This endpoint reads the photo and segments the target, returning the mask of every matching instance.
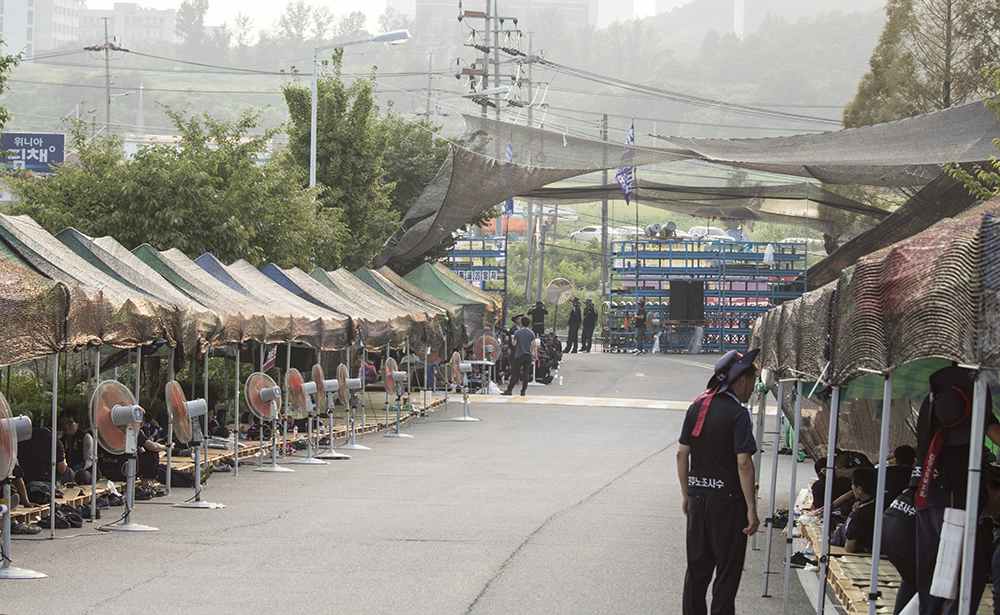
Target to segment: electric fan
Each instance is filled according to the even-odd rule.
[[[345,408],[345,419],[347,431],[345,444],[336,448],[347,450],[371,450],[370,448],[356,443],[356,412],[361,398],[362,388],[361,378],[348,379],[348,368],[343,364],[339,364],[337,372],[337,380],[339,387],[337,391],[339,397]],[[331,447],[332,445],[332,414],[331,416]]]
[[[0,579],[29,579],[46,578],[46,574],[10,566],[10,511],[7,504],[11,500],[10,479],[17,457],[17,442],[29,439],[32,433],[30,418],[23,416],[13,417],[6,399],[0,393],[0,482],[2,482],[2,496],[4,504],[0,504],[0,514],[2,514],[2,526],[3,536],[0,554]]]
[[[463,398],[463,416],[453,418],[452,421],[469,422],[476,422],[480,419],[469,416],[468,411],[468,379],[472,369],[472,363],[461,361],[461,356],[456,352],[452,354],[451,363],[451,370],[454,379],[457,385],[461,386]]]
[[[483,334],[477,338],[473,349],[476,359],[482,361],[496,361],[500,355],[500,345],[492,334]]]
[[[91,398],[90,407],[92,424],[96,426],[100,445],[108,452],[114,455],[124,454],[128,456],[125,475],[126,497],[126,511],[122,522],[102,526],[97,529],[105,531],[157,531],[157,528],[131,523],[131,514],[133,507],[136,476],[137,450],[137,435],[143,421],[144,413],[143,409],[137,405],[131,392],[123,385],[116,381],[110,380],[99,383]]]
[[[263,425],[263,421],[270,421],[272,434],[271,441],[271,465],[267,467],[259,467],[254,471],[269,472],[294,472],[294,470],[278,466],[276,460],[276,421],[280,414],[278,409],[281,396],[281,391],[269,376],[261,372],[253,372],[246,381],[245,389],[246,399],[253,413],[259,418]],[[260,434],[263,438],[263,428]]]
[[[408,372],[397,370],[397,364],[394,359],[390,358],[385,362],[384,369],[384,384],[387,391],[394,391],[396,396],[396,422],[394,430],[388,431],[384,437],[407,438],[413,437],[413,435],[401,433],[400,429],[401,419],[401,404],[402,398],[405,392],[405,385],[408,380]],[[388,405],[386,408],[386,422],[388,425]]]
[[[174,436],[181,442],[187,444],[193,443],[195,467],[194,471],[195,479],[195,496],[194,501],[178,503],[174,507],[210,509],[224,508],[224,505],[200,500],[202,482],[198,476],[201,466],[201,451],[204,434],[202,427],[202,422],[207,415],[207,402],[203,399],[197,399],[187,402],[181,387],[176,381],[170,380],[165,387],[165,398],[174,429]]]

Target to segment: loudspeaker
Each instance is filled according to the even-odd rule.
[[[704,281],[693,281],[671,280],[669,284],[669,319],[677,321],[699,321],[704,320]]]

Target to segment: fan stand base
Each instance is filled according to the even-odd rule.
[[[456,417],[451,419],[452,421],[465,422],[479,422],[480,419],[469,416],[464,416],[460,417]]]
[[[254,471],[260,472],[283,473],[291,473],[295,471],[289,468],[285,468],[277,465],[268,466],[259,468],[255,468]]]
[[[348,450],[371,450],[371,448],[358,444],[348,444],[346,445],[338,446],[337,449]]]
[[[296,460],[288,462],[289,464],[308,465],[329,465],[324,461],[322,460],[322,456],[318,456],[316,457],[312,457],[301,459]]]
[[[411,434],[400,433],[397,426],[396,430],[385,434],[383,437],[400,438],[413,438]]]
[[[173,505],[173,507],[181,508],[202,509],[218,509],[225,508],[225,505],[217,503],[202,501],[192,501],[190,502],[184,502]]]
[[[138,532],[149,532],[158,531],[158,528],[132,523],[127,523],[104,526],[97,528],[101,531],[115,531]]]
[[[350,459],[350,455],[345,454],[334,451],[329,451],[316,456],[320,459],[332,460],[345,459]],[[352,450],[368,450],[367,447],[352,448],[348,446],[336,448],[346,448]]]
[[[0,569],[0,580],[5,579],[10,579],[14,580],[21,579],[36,579],[47,578],[46,574],[31,570],[14,567],[5,567]]]

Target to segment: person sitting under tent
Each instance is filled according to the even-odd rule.
[[[31,438],[18,444],[18,460],[24,474],[23,478],[27,489],[28,495],[34,497],[33,502],[47,504],[52,495],[51,491],[52,443],[53,436],[51,430],[43,425],[44,417],[42,417],[38,426],[33,428]],[[62,443],[56,440],[56,454],[55,458],[56,478],[56,483],[64,483],[72,480],[73,473],[66,463],[64,451]],[[39,496],[32,496],[36,493],[44,494]]]
[[[73,473],[73,481],[77,484],[90,484],[93,478],[94,438],[88,431],[80,428],[76,411],[71,410],[64,410],[60,415],[59,419],[61,427],[60,440],[65,452],[67,464]]]
[[[23,478],[23,473],[16,458],[15,460],[11,480],[11,499],[9,505],[10,510],[14,511],[22,501],[26,506],[30,506],[28,496]],[[11,534],[28,535],[38,534],[42,529],[36,525],[29,525],[23,522],[14,522],[12,519],[11,526]]]
[[[874,466],[865,454],[860,452],[836,449],[835,455],[835,475],[842,477],[851,477],[856,469],[864,467],[874,469]],[[855,498],[852,491],[848,491],[842,495],[834,498],[831,513],[835,514],[839,510],[846,515],[851,511]],[[824,493],[826,476],[824,472],[813,485],[814,493],[819,492]]]
[[[825,491],[826,483],[825,476],[827,459],[822,457],[814,462],[814,468],[818,478],[823,478],[812,483],[811,489],[813,500],[813,507],[816,509],[822,509],[825,503]],[[834,476],[831,499],[835,501],[842,496],[851,491],[851,479],[844,476]]]
[[[870,553],[872,549],[876,512],[877,472],[872,468],[862,467],[855,470],[851,476],[852,490],[856,501],[850,515],[844,525],[834,531],[830,538],[830,544],[834,546],[841,546],[849,553]]]
[[[359,367],[357,378],[364,380],[363,381],[365,385],[370,385],[378,382],[378,372],[373,362],[369,361],[365,361],[363,365]]]
[[[168,447],[149,439],[140,430],[137,434],[136,477],[143,484],[152,484],[156,479],[159,462],[159,453],[168,451]],[[101,475],[111,481],[126,481],[126,465],[129,458],[129,454],[111,454],[101,447],[98,453],[98,467]]]

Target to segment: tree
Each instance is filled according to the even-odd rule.
[[[175,33],[183,39],[186,46],[197,48],[202,47],[206,41],[204,19],[209,7],[209,0],[184,0],[177,11],[175,19]]]
[[[0,96],[6,91],[9,91],[10,87],[8,83],[9,74],[19,63],[21,57],[20,53],[13,55],[0,55]],[[4,126],[11,118],[8,110],[4,107],[0,106],[0,132],[2,132]],[[0,47],[3,46],[4,41],[0,38]]]
[[[388,32],[398,30],[411,28],[411,20],[408,15],[391,6],[386,8],[384,12],[379,15],[378,20],[379,32]]]
[[[981,200],[987,200],[996,196],[1000,196],[1000,160],[995,156],[983,165],[973,165],[970,171],[953,162],[947,165],[948,173],[955,179],[963,183],[969,190],[970,194]],[[992,62],[984,71],[988,82],[996,94],[1000,96],[1000,63]],[[1000,98],[992,97],[985,100],[984,105],[1000,117]],[[1000,138],[992,140],[993,146],[1000,150]]]
[[[217,121],[208,116],[192,117],[166,108],[180,139],[175,145],[157,145],[141,149],[133,158],[126,157],[115,135],[91,137],[86,123],[78,120],[70,124],[70,146],[80,162],[61,165],[50,178],[17,176],[9,183],[21,201],[13,206],[12,213],[29,215],[52,234],[70,226],[90,236],[110,235],[130,249],[147,242],[159,249],[177,248],[193,258],[209,251],[227,263],[242,258],[257,266],[271,261],[282,266],[310,267],[317,246],[343,236],[335,217],[315,210],[311,192],[302,188],[302,170],[281,153],[262,163],[277,129],[268,129],[257,135],[259,112],[247,111],[236,121]]]
[[[444,139],[432,140],[432,135],[440,130],[425,119],[408,120],[399,115],[390,113],[383,116],[381,122],[388,135],[387,144],[383,160],[383,184],[393,184],[395,187],[390,196],[392,209],[403,215],[437,173],[450,151],[450,143]]]
[[[323,72],[317,83],[317,165],[318,203],[321,211],[332,213],[345,227],[349,240],[343,242],[336,254],[332,248],[317,259],[317,265],[330,269],[340,265],[353,269],[367,265],[398,227],[399,215],[391,209],[390,195],[395,185],[383,183],[383,159],[388,141],[387,127],[378,118],[374,97],[374,74],[369,79],[358,79],[348,88],[340,78],[343,50],[337,48],[330,63],[323,62]],[[309,169],[311,120],[311,98],[309,86],[289,82],[282,87],[289,114],[288,149],[295,162],[303,169]]]
[[[297,49],[305,43],[310,24],[313,8],[302,0],[293,0],[287,4],[284,12],[280,15],[278,23],[279,37],[289,49]]]
[[[855,127],[896,120],[953,106],[982,98],[990,91],[982,71],[988,61],[1000,55],[1000,41],[996,36],[1000,22],[1000,4],[993,0],[889,0],[886,6],[887,19],[879,41],[869,62],[870,70],[861,80],[854,100],[844,108],[843,121],[845,127]]]
[[[367,16],[361,11],[353,11],[343,16],[342,16],[337,26],[337,35],[345,40],[352,40],[365,38],[369,36],[366,28]]]

